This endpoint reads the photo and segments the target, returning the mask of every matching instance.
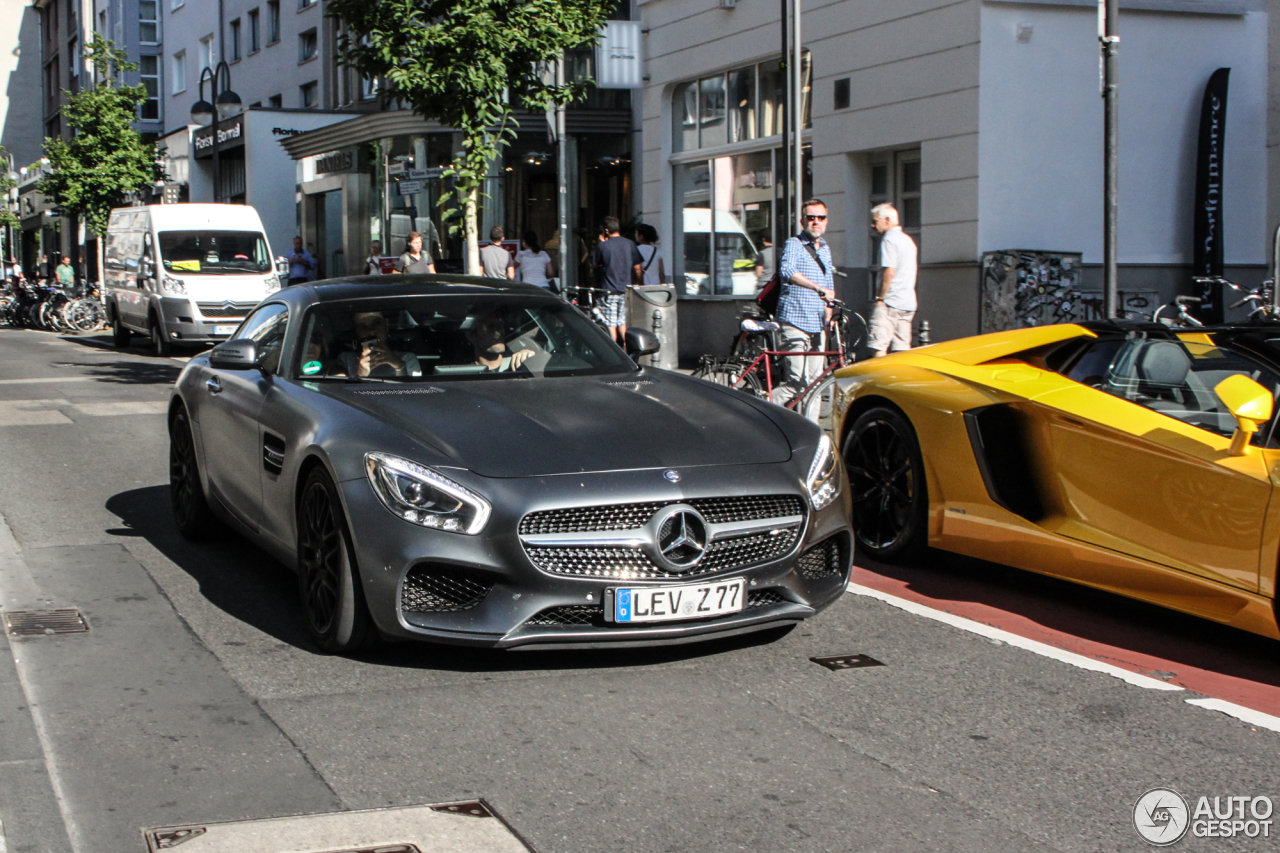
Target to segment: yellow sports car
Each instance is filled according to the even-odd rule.
[[[956,340],[856,364],[837,372],[831,423],[849,473],[855,533],[862,550],[883,561],[904,558],[927,545],[1090,585],[1279,639],[1275,604],[1280,518],[1280,432],[1274,435],[1273,405],[1280,382],[1280,326],[1233,326],[1191,331],[1120,321],[1038,327]]]

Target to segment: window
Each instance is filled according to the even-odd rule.
[[[283,108],[283,100],[282,95],[278,94],[271,96],[268,100],[270,108]]]
[[[229,61],[234,62],[239,61],[242,55],[241,44],[241,20],[238,18],[232,20],[229,25],[230,35],[230,54]]]
[[[139,40],[141,44],[156,44],[160,43],[158,0],[139,0]]]
[[[281,350],[288,321],[288,307],[278,303],[271,303],[260,308],[247,317],[236,332],[236,339],[249,339],[255,341],[260,364],[263,370],[270,373],[278,372]]]
[[[315,108],[319,106],[318,101],[318,81],[312,81],[300,87],[302,108]]]
[[[299,0],[298,7],[300,11],[309,8],[315,4],[317,0]]]
[[[899,211],[900,223],[905,233],[911,236],[919,248],[921,241],[922,209],[921,158],[919,149],[880,153],[871,157],[869,161],[871,184],[868,208],[887,201]],[[880,236],[873,233],[871,237],[871,264],[878,268]]]
[[[68,65],[68,73],[67,77],[69,87],[73,93],[78,90],[79,64],[80,53],[77,39],[73,38],[68,43],[67,55]]]
[[[260,17],[258,8],[248,11],[249,52],[252,53],[260,50]]]
[[[299,35],[299,63],[307,62],[316,58],[318,54],[318,42],[316,28],[304,32]]]
[[[753,140],[783,134],[785,112],[783,107],[786,79],[776,60],[730,70],[725,73],[678,85],[674,90],[672,106],[673,126],[673,151],[677,152]],[[810,127],[808,97],[811,68],[810,53],[805,51],[802,76],[803,110],[806,128]]]
[[[214,67],[213,50],[213,35],[211,34],[199,40],[199,71],[202,72],[206,68],[211,69]]]
[[[280,41],[280,13],[279,0],[269,0],[266,5],[267,7],[267,44],[273,44]]]
[[[834,109],[838,110],[850,108],[851,103],[850,78],[842,78],[834,80]]]
[[[149,120],[158,120],[160,116],[160,80],[159,57],[155,55],[141,55],[139,59],[140,79],[142,84],[146,90],[146,98],[139,108],[139,118]]]
[[[379,82],[377,76],[361,76],[360,81],[360,98],[363,100],[369,100],[376,97],[379,89]]]
[[[186,76],[186,56],[185,49],[174,54],[172,58],[172,93],[177,94],[185,91],[187,87]]]

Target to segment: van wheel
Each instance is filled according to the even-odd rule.
[[[132,335],[131,331],[123,325],[117,312],[113,317],[112,326],[112,341],[114,346],[119,349],[124,349],[128,347],[130,343]]]
[[[153,352],[156,357],[168,357],[172,351],[172,346],[169,340],[165,337],[161,327],[157,319],[152,316],[149,327],[151,342]]]

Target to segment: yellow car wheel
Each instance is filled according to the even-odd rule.
[[[852,522],[859,545],[874,558],[888,561],[905,559],[920,553],[927,544],[927,495],[923,465],[919,444],[911,424],[897,409],[878,405],[860,414],[849,431],[844,446],[844,458],[849,477],[853,505]]]

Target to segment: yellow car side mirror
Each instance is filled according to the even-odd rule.
[[[1215,388],[1216,394],[1237,421],[1238,426],[1233,436],[1229,452],[1232,456],[1242,456],[1248,453],[1250,439],[1261,423],[1271,419],[1273,408],[1273,398],[1271,393],[1257,382],[1242,374],[1235,374],[1220,382]]]

